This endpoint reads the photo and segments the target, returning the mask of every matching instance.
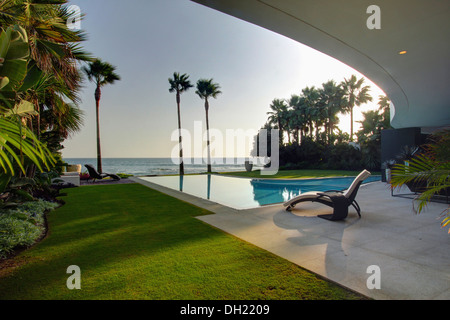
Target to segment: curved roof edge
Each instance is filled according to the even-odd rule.
[[[450,3],[437,0],[424,1],[420,0],[385,0],[381,1],[347,0],[344,7],[340,1],[330,0],[192,0],[196,2],[285,36],[326,54],[352,67],[376,84],[385,92],[395,107],[395,113],[391,123],[394,128],[417,127],[440,127],[450,125],[450,91],[447,86],[450,82],[450,23]],[[381,29],[376,30],[367,28],[367,21],[370,16],[366,10],[375,1],[381,10]],[[406,50],[408,54],[398,55],[401,50]]]

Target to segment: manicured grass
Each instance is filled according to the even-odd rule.
[[[289,179],[312,178],[334,177],[339,176],[356,176],[362,171],[354,171],[334,170],[330,170],[306,169],[304,170],[281,170],[275,175],[265,176],[261,175],[260,170],[255,170],[251,172],[228,172],[223,174],[227,175],[243,177],[254,178],[268,178]],[[380,172],[372,172],[373,175],[378,175]]]
[[[62,198],[66,204],[48,215],[49,233],[46,239],[8,262],[9,267],[0,268],[0,299],[159,299],[163,300],[182,299],[228,299],[360,299],[361,297],[334,284],[324,280],[285,260],[208,225],[194,217],[211,213],[137,184],[122,185],[89,186],[67,190],[67,196]],[[78,265],[81,270],[81,290],[69,290],[66,286],[67,279],[70,275],[65,272],[70,265]]]

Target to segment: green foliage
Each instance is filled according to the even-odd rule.
[[[14,174],[15,170],[14,165],[18,166],[22,172],[26,172],[24,165],[24,155],[37,166],[39,170],[50,169],[50,165],[53,164],[54,159],[52,155],[45,145],[43,145],[29,129],[13,118],[0,118],[0,170],[6,173]]]
[[[381,130],[386,127],[386,120],[388,116],[389,100],[385,97],[380,97],[379,105],[384,114],[380,115],[377,111],[365,113],[363,128],[358,134],[360,150],[347,143],[353,139],[353,134],[343,133],[337,126],[339,122],[338,114],[353,113],[353,108],[372,100],[368,86],[364,86],[364,77],[358,80],[355,75],[339,84],[332,80],[323,83],[321,87],[305,87],[299,95],[293,94],[289,100],[274,99],[270,106],[271,111],[267,113],[269,117],[264,128],[269,129],[273,127],[280,130],[280,165],[282,169],[320,168],[325,169],[358,170],[364,168],[377,171],[380,167],[381,149]],[[256,145],[252,154],[258,154]],[[284,142],[287,136],[288,144]],[[290,143],[292,136],[294,142]]]
[[[26,247],[32,245],[41,234],[41,229],[37,226],[28,221],[12,216],[4,215],[0,215],[0,258],[4,258],[16,248],[20,246],[21,247]]]
[[[1,82],[0,97],[0,170],[6,173],[15,174],[15,165],[25,174],[24,161],[24,156],[31,160],[42,172],[44,168],[48,169],[53,160],[51,153],[48,150],[36,137],[31,130],[22,124],[22,117],[26,115],[34,115],[34,106],[29,102],[21,99],[22,92],[20,88],[22,84],[27,76],[27,69],[29,53],[28,40],[27,34],[24,28],[15,25],[8,28],[0,34],[0,78]]]
[[[46,211],[55,209],[58,205],[55,203],[39,200],[38,201],[26,202],[13,209],[0,209],[0,258],[4,258],[15,249],[19,247],[27,247],[32,245],[43,233],[45,229],[45,220],[44,215]]]
[[[8,28],[0,34],[0,78],[2,82],[1,93],[1,100],[4,108],[5,106],[12,108],[16,102],[16,93],[27,74],[27,61],[29,54],[28,39],[27,34],[24,28],[15,25]]]
[[[320,142],[317,142],[309,138],[304,138],[301,144],[299,145],[295,142],[289,145],[284,145],[280,147],[280,169],[283,170],[309,169],[338,170],[359,170],[363,168],[362,155],[362,151],[345,142],[327,145]]]
[[[347,143],[338,143],[334,145],[329,145],[325,150],[323,157],[323,164],[322,168],[332,170],[359,170],[363,168],[362,159],[362,152],[358,149],[351,145]],[[364,167],[367,169],[374,169],[371,167]]]
[[[110,64],[99,59],[95,59],[95,60],[89,63],[87,67],[82,68],[83,71],[87,76],[90,81],[94,82],[97,87],[102,87],[109,84],[113,84],[116,81],[120,81],[120,76],[115,73],[116,67]]]
[[[407,164],[395,164],[392,170],[392,175],[391,184],[394,189],[399,188],[405,185],[410,186],[421,186],[420,194],[415,198],[418,203],[417,212],[420,213],[432,199],[435,195],[447,195],[450,191],[450,151],[449,147],[450,133],[448,129],[432,136],[431,143],[423,147],[426,151],[413,157],[408,155],[408,160]],[[450,225],[450,206],[442,213],[444,218],[442,222],[442,227]]]

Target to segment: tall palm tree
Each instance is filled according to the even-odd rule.
[[[87,65],[89,66],[82,69],[87,76],[89,80],[95,83],[96,87],[95,93],[96,109],[96,117],[97,151],[97,171],[102,174],[102,163],[101,152],[100,133],[99,110],[101,95],[101,88],[106,85],[112,84],[116,81],[120,80],[120,76],[115,73],[116,68],[110,64],[99,59],[97,59]]]
[[[336,84],[334,80],[330,80],[322,85],[322,88],[319,88],[320,102],[321,110],[324,118],[325,132],[329,142],[331,141],[331,137],[334,130],[336,126],[339,122],[338,113],[342,111],[345,106],[346,101],[343,97],[343,91],[341,86]]]
[[[358,80],[356,76],[352,75],[349,79],[345,79],[341,84],[344,90],[344,97],[348,100],[347,111],[351,116],[351,125],[350,140],[353,141],[353,107],[358,106],[373,100],[369,93],[371,87],[367,86],[363,86],[365,80],[362,78]]]
[[[304,98],[303,102],[305,112],[309,129],[310,138],[313,139],[313,128],[314,124],[318,119],[318,103],[320,96],[318,90],[314,87],[307,87],[302,90],[302,97]]]
[[[186,74],[181,75],[176,72],[173,74],[173,78],[169,78],[168,80],[171,86],[169,89],[169,92],[176,92],[176,97],[178,117],[179,140],[179,144],[180,170],[180,175],[184,175],[184,170],[183,153],[182,142],[181,123],[180,106],[181,98],[181,94],[186,91],[193,87],[189,80],[189,76]]]
[[[196,93],[199,97],[205,101],[206,124],[207,134],[207,150],[208,154],[207,171],[208,173],[212,172],[211,161],[210,146],[209,123],[209,103],[208,99],[211,97],[215,99],[218,95],[222,93],[219,89],[221,88],[217,83],[213,83],[213,79],[200,79],[197,83],[197,89]]]
[[[390,122],[390,105],[391,103],[388,97],[384,95],[380,95],[379,98],[378,104],[379,108],[378,110],[381,111],[381,112],[383,116],[383,125],[385,129],[387,129],[391,127]]]
[[[285,115],[288,107],[287,106],[284,100],[280,99],[274,99],[271,104],[270,107],[272,111],[268,112],[269,117],[268,122],[269,120],[269,124],[274,124],[278,126],[280,137],[280,145],[284,144],[283,143],[283,132],[285,129]]]
[[[290,123],[290,129],[294,130],[293,135],[298,144],[300,144],[301,139],[303,136],[302,130],[304,119],[302,116],[300,109],[301,104],[301,100],[302,98],[298,95],[293,94],[291,97],[288,101],[289,108],[288,112],[288,116],[290,119],[289,125]]]

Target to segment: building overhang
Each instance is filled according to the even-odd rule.
[[[191,0],[201,4],[283,35],[328,55],[359,71],[383,90],[394,105],[391,124],[394,128],[421,127],[436,128],[450,125],[450,2],[439,0],[384,0],[380,1],[354,0],[339,1],[333,0]],[[366,10],[372,5],[380,7],[381,29],[368,29],[367,22],[373,15]],[[404,50],[407,54],[398,54]]]

